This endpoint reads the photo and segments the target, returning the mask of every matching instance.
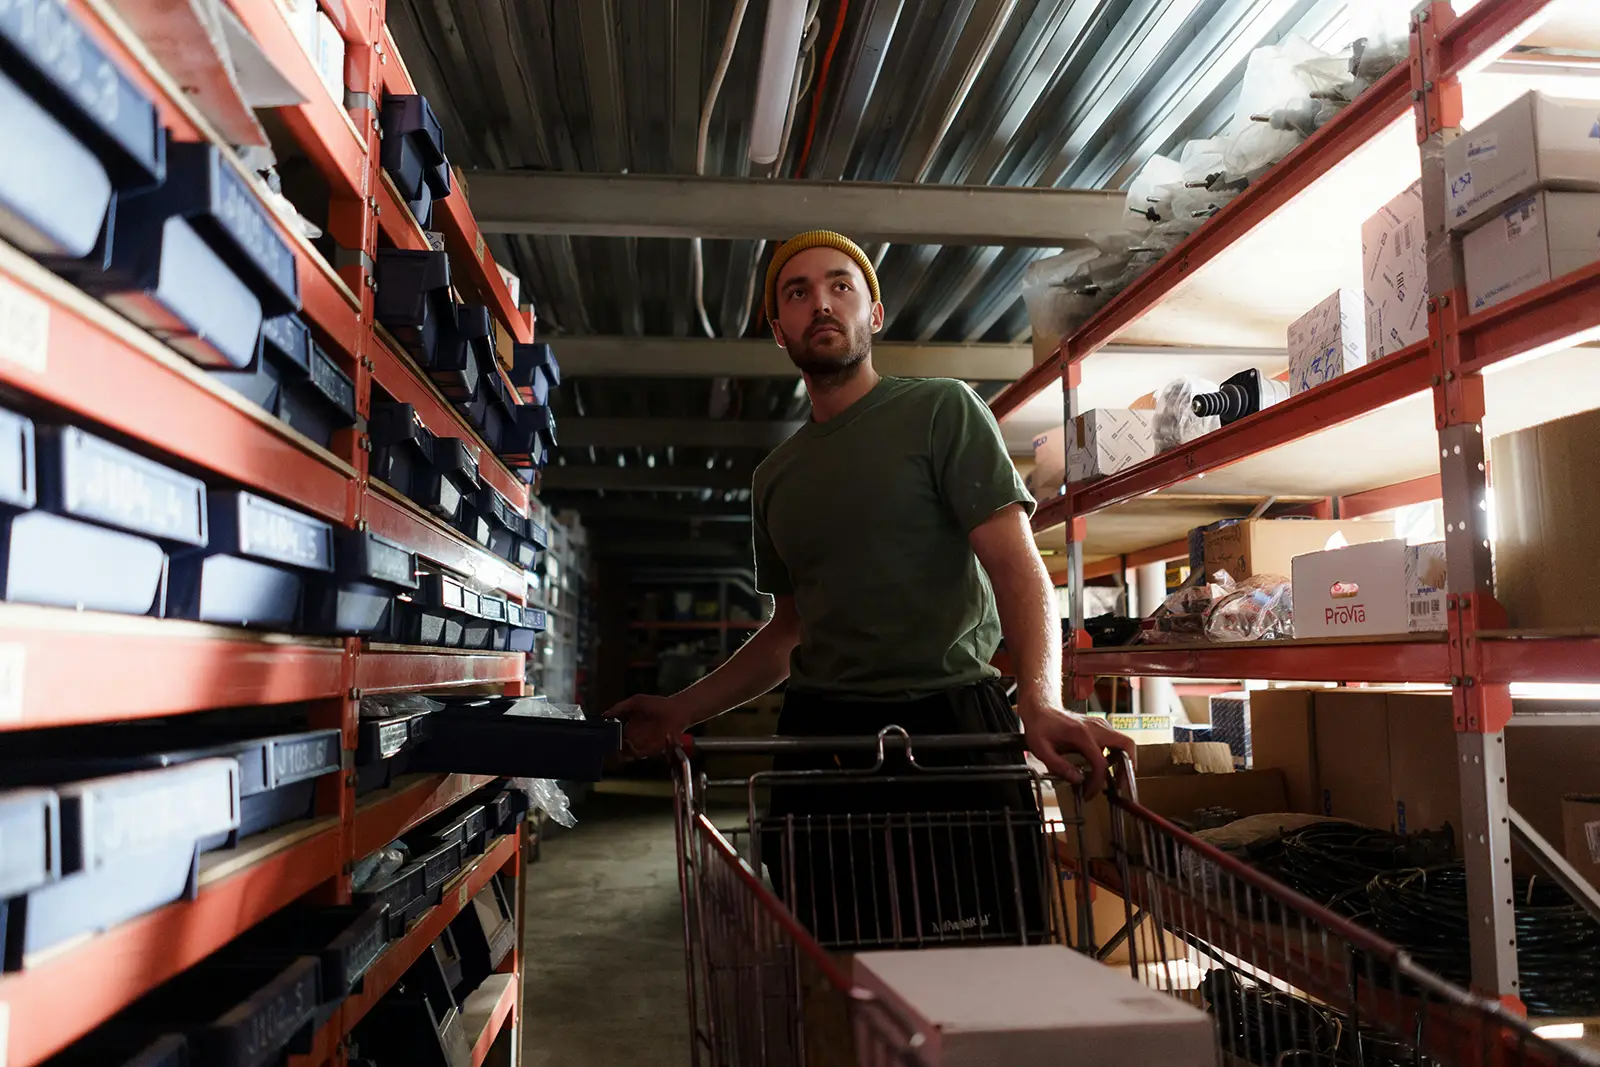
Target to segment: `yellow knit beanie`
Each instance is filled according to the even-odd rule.
[[[846,254],[857,263],[866,279],[874,304],[880,300],[879,282],[870,258],[857,244],[845,236],[831,231],[813,230],[796,235],[779,247],[772,257],[765,277],[765,308],[769,321],[775,321],[778,316],[776,287],[782,267],[797,254],[818,247],[832,248]]]

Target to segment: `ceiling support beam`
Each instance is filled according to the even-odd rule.
[[[566,377],[642,377],[695,378],[718,377],[795,379],[799,374],[785,352],[768,339],[731,339],[575,336],[550,339]],[[873,362],[880,374],[902,377],[949,377],[972,381],[1013,381],[1032,367],[1031,346],[997,344],[879,342],[874,345]]]
[[[1123,229],[1127,223],[1124,192],[1004,186],[973,186],[577,173],[552,171],[477,171],[468,175],[474,212],[484,232],[553,235],[780,240],[823,224],[861,241],[951,245],[1070,247],[1088,245],[1091,232]]]
[[[542,473],[541,492],[565,490],[696,492],[707,489],[724,492],[751,488],[751,473],[747,470],[707,469],[681,466],[669,467],[578,465],[547,466]]]
[[[745,448],[769,450],[783,442],[804,424],[798,421],[761,420],[575,417],[563,420],[559,426],[562,447],[659,448],[673,447],[696,448]]]
[[[635,496],[577,497],[562,496],[545,500],[560,507],[570,506],[581,514],[585,523],[592,526],[608,522],[688,524],[723,523],[734,525],[748,525],[752,520],[749,502],[724,502],[720,498],[710,501],[686,500],[657,500]]]

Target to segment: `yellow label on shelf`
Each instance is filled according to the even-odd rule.
[[[24,708],[26,647],[14,644],[0,644],[0,722],[14,722],[21,720]],[[0,1067],[4,1067],[4,1060],[0,1057]]]
[[[47,365],[49,322],[49,305],[42,299],[0,277],[0,359],[20,365],[36,373],[44,373]]]
[[[487,248],[485,238],[481,232],[476,235],[475,240],[474,254],[481,263],[484,259]]]
[[[467,883],[464,880],[458,888],[458,910],[464,910],[469,899]]]

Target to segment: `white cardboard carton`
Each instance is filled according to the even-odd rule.
[[[1289,375],[1290,395],[1296,395],[1365,364],[1367,360],[1364,293],[1341,288],[1291,324],[1288,331]]]
[[[1376,360],[1427,338],[1428,271],[1424,233],[1422,190],[1419,180],[1364,223],[1362,229],[1364,303],[1367,359]]]
[[[1034,466],[1024,479],[1026,487],[1038,503],[1056,498],[1062,494],[1067,473],[1066,464],[1066,429],[1059,426],[1033,438]]]
[[[1600,191],[1600,101],[1562,98],[1531,91],[1445,146],[1447,217],[1452,231],[1472,230],[1483,218],[1513,200],[1520,199],[1537,188]]]
[[[861,953],[853,957],[853,978],[913,1024],[927,1039],[919,1061],[935,1067],[1041,1067],[1068,1062],[1103,1067],[1211,1067],[1215,1063],[1210,1016],[1177,998],[1151,989],[1127,975],[1060,944],[1023,947],[946,948],[911,951]],[[857,1047],[865,1051],[870,1046],[858,1038]]]
[[[1152,457],[1155,453],[1153,430],[1149,414],[1141,410],[1096,408],[1075,417],[1067,450],[1067,481],[1083,482],[1113,474]]]
[[[1443,541],[1409,547],[1403,540],[1390,539],[1297,556],[1292,561],[1296,638],[1374,635],[1445,630],[1447,626],[1445,606],[1445,561]]]
[[[1600,259],[1600,193],[1539,191],[1482,222],[1477,229],[1466,235],[1462,241],[1469,307],[1474,312],[1493,306]]]
[[[332,97],[342,107],[344,103],[346,90],[344,76],[346,53],[346,43],[337,27],[327,15],[319,10],[317,14],[316,48],[312,54],[314,63],[320,77]]]

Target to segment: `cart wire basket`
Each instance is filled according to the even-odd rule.
[[[1600,1064],[1593,1050],[1569,1041],[1546,1040],[1498,1001],[1468,993],[1418,965],[1404,950],[1182,829],[1137,803],[1135,779],[1125,770],[1114,776],[1110,806],[1114,861],[1095,863],[1090,876],[1122,897],[1124,924],[1097,950],[1103,959],[1110,948],[1125,943],[1131,975],[1146,985],[1188,1001],[1212,1014],[1220,1062],[1280,1067],[1456,1067]]]
[[[693,1062],[698,1067],[928,1064],[929,1038],[911,1018],[851,980],[850,953],[979,945],[1060,944],[1120,965],[1106,980],[1134,979],[1210,1014],[1216,1063],[1285,1067],[1475,1067],[1479,1065],[1600,1065],[1600,1057],[1573,1043],[1546,1040],[1495,1001],[1467,993],[1421,967],[1399,948],[1139,805],[1127,761],[1115,769],[1111,796],[1086,805],[1077,789],[1024,763],[1020,735],[917,737],[891,726],[875,736],[843,738],[686,739],[675,760],[678,847]],[[777,768],[717,781],[698,771],[694,756],[772,757]],[[1095,822],[1109,826],[1110,851],[1091,847]]]

